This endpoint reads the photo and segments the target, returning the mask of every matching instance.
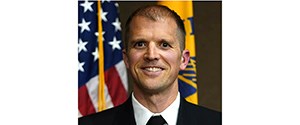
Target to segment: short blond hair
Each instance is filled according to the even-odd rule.
[[[126,24],[125,25],[125,47],[127,50],[128,46],[128,40],[130,36],[130,23],[131,23],[133,18],[139,16],[145,17],[155,21],[159,20],[160,18],[164,18],[168,17],[172,19],[176,22],[177,28],[177,36],[180,43],[180,49],[182,52],[185,47],[185,36],[186,34],[184,25],[182,20],[178,14],[174,11],[167,7],[162,5],[147,5],[149,6],[145,6],[138,9],[131,14],[127,20]]]

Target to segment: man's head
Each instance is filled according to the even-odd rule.
[[[157,93],[169,91],[172,91],[172,93],[178,92],[178,75],[179,71],[185,69],[188,63],[189,59],[189,50],[184,50],[184,27],[180,18],[175,12],[163,6],[155,5],[139,9],[133,13],[128,20],[126,24],[126,41],[125,45],[126,49],[123,50],[123,56],[125,64],[129,71],[135,82],[133,88],[136,93],[141,92],[152,93]]]
[[[149,6],[141,7],[131,14],[126,23],[125,28],[125,47],[127,50],[128,43],[128,39],[130,36],[131,35],[129,31],[131,30],[130,24],[131,24],[133,18],[140,16],[147,18],[154,21],[157,21],[164,18],[170,18],[176,22],[177,27],[176,31],[177,30],[176,34],[178,38],[176,38],[180,41],[180,45],[181,51],[184,50],[185,46],[185,37],[186,33],[185,31],[184,24],[179,15],[174,11],[165,6],[161,5],[151,5]]]

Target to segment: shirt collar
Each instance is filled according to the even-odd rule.
[[[176,125],[178,114],[179,107],[180,103],[180,95],[179,91],[176,98],[173,103],[162,112],[160,113],[153,113],[137,101],[132,92],[132,101],[134,113],[136,123],[138,124],[136,125],[146,125],[147,121],[154,115],[162,115],[163,118],[167,121],[168,125]]]

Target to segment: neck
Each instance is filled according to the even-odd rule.
[[[179,85],[175,84],[174,85],[167,89],[163,91],[155,93],[148,93],[140,89],[134,85],[134,95],[138,102],[141,103],[141,104],[152,112],[155,113],[160,113],[163,111],[174,102],[177,96],[178,92],[178,86]]]

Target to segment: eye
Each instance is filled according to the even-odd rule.
[[[170,44],[164,41],[164,42],[161,43],[161,47],[166,49],[170,47],[171,47]]]
[[[142,48],[146,46],[146,43],[143,41],[139,41],[135,43],[134,46],[136,48]]]

